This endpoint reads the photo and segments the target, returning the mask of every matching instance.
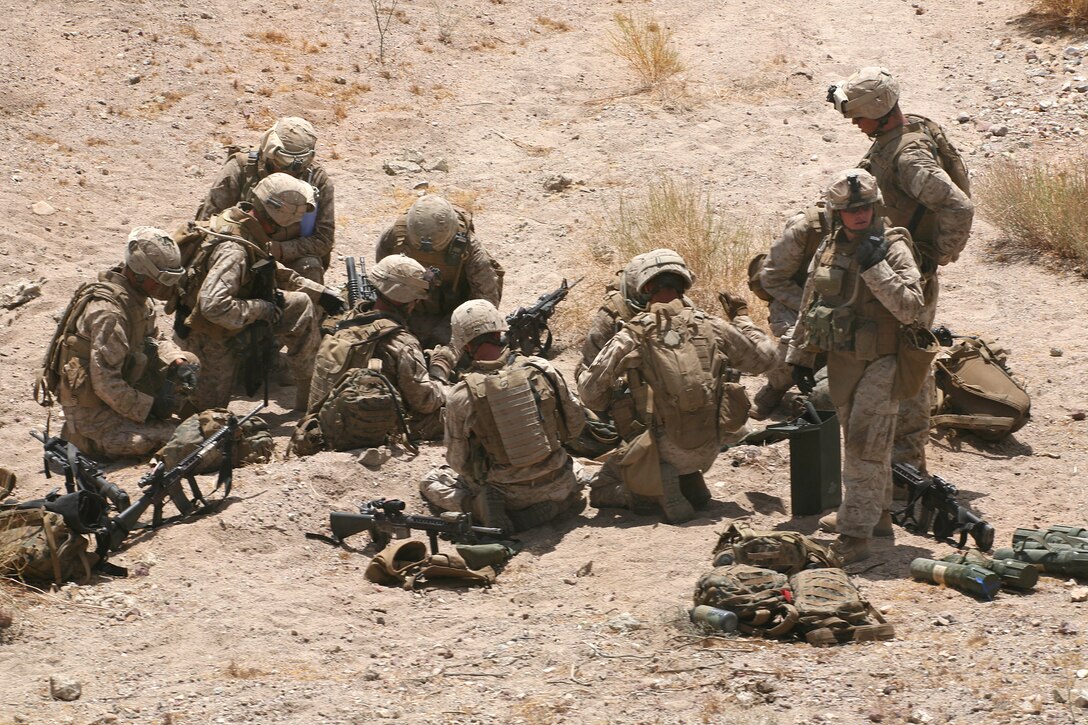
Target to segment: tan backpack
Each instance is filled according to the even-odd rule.
[[[713,551],[716,565],[731,563],[750,565],[770,569],[790,576],[810,566],[828,567],[839,567],[842,563],[830,549],[797,532],[787,531],[754,530],[747,523],[739,522],[731,525],[719,535],[719,539]]]
[[[92,552],[88,552],[88,540],[70,529],[61,515],[42,508],[23,509],[8,509],[0,511],[0,575],[11,576],[30,582],[59,584],[71,580],[84,582],[90,578],[92,569],[99,558]]]
[[[227,425],[230,413],[226,408],[212,408],[191,416],[179,425],[170,440],[154,454],[163,461],[167,469],[172,468],[201,445],[210,436]],[[275,443],[267,424],[262,418],[255,416],[244,422],[235,432],[232,448],[232,465],[236,467],[248,464],[269,462],[272,458]],[[193,474],[216,472],[221,468],[223,455],[220,448],[216,447],[205,456]]]
[[[460,554],[443,552],[429,553],[427,543],[420,540],[404,540],[391,543],[374,556],[364,574],[369,581],[388,586],[400,585],[405,589],[415,589],[418,584],[431,584],[437,579],[449,584],[460,582],[467,585],[478,584],[489,586],[496,579],[496,571],[490,566],[483,566],[478,569],[470,569]]]
[[[840,568],[804,569],[790,577],[789,584],[792,594],[792,603],[797,613],[796,630],[811,644],[820,646],[853,641],[887,640],[894,637],[894,629],[868,601],[864,599],[845,571]],[[873,619],[879,624],[871,624]]]
[[[1012,376],[1007,366],[1007,355],[1003,349],[996,346],[992,347],[979,338],[963,337],[951,347],[945,348],[935,361],[935,376],[937,391],[930,422],[932,427],[947,427],[966,430],[986,440],[999,441],[1021,428],[1030,419],[1031,399],[1024,386]]]

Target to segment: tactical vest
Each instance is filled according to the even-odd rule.
[[[369,312],[358,317],[360,325],[343,327],[332,334],[323,337],[315,359],[315,365],[311,383],[309,412],[316,412],[319,405],[347,371],[357,368],[365,368],[373,357],[378,343],[404,328],[401,324],[383,313]]]
[[[389,254],[403,254],[414,259],[424,266],[437,268],[441,276],[441,285],[431,292],[428,298],[418,302],[414,312],[433,315],[448,314],[460,304],[470,298],[468,281],[464,274],[464,268],[469,246],[475,239],[471,212],[455,206],[459,226],[454,238],[444,250],[427,252],[409,245],[407,230],[407,215],[402,215],[394,224],[392,230],[393,246]]]
[[[636,415],[641,423],[662,433],[682,448],[696,449],[717,439],[719,431],[719,410],[722,403],[723,378],[728,362],[717,346],[717,338],[708,315],[684,304],[680,299],[666,304],[653,304],[650,310],[632,318],[628,325],[640,345],[628,359],[628,385],[635,403]]]
[[[35,387],[35,398],[41,405],[49,405],[53,402],[50,393],[58,395],[62,405],[93,405],[99,400],[93,391],[90,380],[90,359],[91,341],[79,328],[79,321],[88,305],[95,300],[107,301],[125,313],[127,322],[129,351],[122,369],[125,381],[134,384],[142,376],[149,360],[144,352],[144,339],[148,333],[148,324],[151,318],[145,299],[142,305],[136,303],[136,294],[123,276],[119,266],[99,275],[98,281],[81,285],[62,314],[44,359]]]
[[[901,324],[872,293],[860,276],[860,268],[855,255],[857,242],[849,242],[841,231],[819,251],[819,259],[811,281],[815,292],[809,307],[804,313],[807,349],[828,352],[853,352],[859,360],[868,361],[897,351]]]
[[[229,240],[243,247],[246,253],[245,270],[236,298],[249,300],[260,299],[272,301],[275,293],[275,261],[267,254],[268,238],[257,221],[245,213],[250,205],[244,203],[223,212],[210,220],[190,225],[188,234],[183,239],[186,248],[182,249],[183,262],[188,258],[185,280],[179,285],[177,302],[167,308],[168,313],[176,306],[179,314],[184,314],[184,324],[196,332],[220,339],[232,338],[238,331],[229,331],[206,319],[200,311],[198,305],[199,294],[208,273],[210,257],[219,244],[227,240],[208,232],[230,235],[239,239]]]
[[[955,185],[970,197],[970,183],[967,167],[961,155],[938,124],[922,116],[907,114],[907,123],[877,139],[867,153],[862,163],[876,178],[883,197],[878,213],[889,220],[892,225],[907,228],[920,256],[919,263],[927,270],[935,269],[937,264],[934,246],[936,234],[936,215],[908,195],[898,182],[897,162],[901,154],[909,147],[919,145],[926,149],[947,173]]]
[[[471,432],[479,439],[491,462],[514,467],[526,467],[542,461],[554,452],[570,437],[555,384],[540,367],[520,355],[512,355],[504,365],[500,360],[494,365],[477,363],[474,371],[466,374],[465,378],[476,422]]]

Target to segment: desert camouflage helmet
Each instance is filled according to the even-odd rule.
[[[317,138],[315,131],[311,123],[301,117],[285,117],[278,120],[263,136],[261,142],[261,155],[278,171],[297,175],[307,168],[314,158]]]
[[[886,68],[871,66],[861,69],[845,80],[830,86],[827,98],[844,117],[852,119],[856,118],[879,119],[886,115],[895,106],[899,99],[899,84]]]
[[[456,212],[452,204],[440,195],[425,195],[414,202],[407,212],[407,236],[409,244],[413,249],[420,249],[424,251],[443,251],[453,239],[458,229],[458,220]]]
[[[124,263],[135,274],[153,279],[163,286],[176,286],[184,275],[179,248],[171,236],[163,230],[148,226],[141,226],[133,229],[129,234],[125,250]]]
[[[839,173],[834,176],[825,192],[828,207],[833,210],[841,210],[867,206],[884,201],[875,177],[866,170],[854,168]]]
[[[670,249],[657,249],[640,255],[641,259],[635,266],[633,273],[632,288],[636,294],[641,294],[646,284],[659,275],[667,273],[672,273],[681,277],[685,283],[685,291],[690,288],[694,281],[694,278],[681,255]]]
[[[381,295],[398,304],[407,304],[427,297],[435,274],[417,261],[407,256],[397,254],[384,257],[372,269],[370,274],[371,280]]]
[[[506,320],[490,302],[480,299],[473,299],[462,304],[453,311],[451,318],[451,347],[457,352],[463,351],[465,347],[479,336],[490,333],[508,331],[508,325]]]
[[[272,222],[281,227],[288,227],[301,221],[304,214],[316,209],[313,187],[308,183],[284,173],[273,173],[261,180],[251,191],[251,200],[254,205],[260,207]]]

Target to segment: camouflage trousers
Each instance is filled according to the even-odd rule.
[[[305,388],[307,397],[319,341],[318,325],[313,304],[304,292],[283,292],[285,303],[282,316],[274,331],[274,340],[278,347],[285,347],[288,367],[298,389]],[[196,412],[229,405],[241,356],[231,347],[229,339],[221,340],[193,330],[185,340],[176,340],[181,347],[199,356],[201,367],[197,388],[190,400]]]
[[[549,501],[564,502],[583,485],[581,465],[568,457],[567,464],[532,481],[514,484],[493,484],[501,492],[507,509],[517,511],[535,504]],[[438,508],[445,511],[470,512],[478,488],[465,478],[456,474],[452,468],[444,465],[429,472],[420,483],[420,491],[424,499]]]
[[[914,466],[922,472],[926,472],[926,446],[928,442],[930,430],[930,418],[935,392],[935,381],[932,366],[926,380],[918,394],[912,398],[901,401],[896,427],[892,460],[897,463],[906,463]],[[925,278],[925,305],[917,321],[918,325],[931,329],[934,324],[939,293],[939,284],[936,272]]]
[[[844,458],[842,475],[843,500],[838,512],[838,530],[842,535],[869,539],[882,511],[890,509],[892,501],[891,455],[899,403],[891,398],[896,366],[896,356],[887,355],[872,362],[866,367],[847,403],[836,408],[842,428]]]
[[[693,473],[705,473],[713,464],[719,454],[722,442],[714,441],[696,449],[686,449],[677,445],[664,436],[660,436],[656,440],[661,464],[669,465],[673,474],[682,475]],[[612,455],[606,460],[597,473],[589,479],[592,500],[597,507],[606,506],[621,507],[628,497],[617,455]],[[726,438],[733,437],[729,435],[722,435]]]
[[[97,460],[103,460],[126,457],[145,458],[165,444],[172,437],[178,421],[167,421],[149,420],[145,422],[137,422],[120,415],[104,403],[96,406],[63,406],[65,421],[61,436],[77,446],[85,454]]]

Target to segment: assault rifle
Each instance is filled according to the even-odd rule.
[[[56,436],[48,436],[33,429],[29,434],[43,444],[44,473],[48,480],[55,473],[62,474],[65,479],[65,488],[68,494],[78,491],[87,491],[109,501],[118,512],[127,509],[131,503],[129,495],[122,489],[106,480],[105,476],[97,463],[83,455],[75,445],[66,440]]]
[[[361,302],[372,302],[376,297],[376,291],[367,275],[363,258],[359,257],[359,264],[362,268],[361,273],[357,271],[355,258],[348,256],[345,260],[347,275],[347,292],[349,309],[353,310]]]
[[[559,288],[554,291],[541,295],[531,307],[519,307],[507,316],[506,321],[509,328],[507,338],[511,349],[518,350],[525,355],[546,355],[550,350],[554,338],[548,324],[557,306],[568,294],[570,289],[582,281],[583,277],[568,285],[567,280],[564,278]]]
[[[455,543],[476,543],[482,537],[501,539],[503,535],[502,529],[473,526],[471,514],[448,512],[439,517],[403,514],[406,503],[397,499],[380,498],[361,505],[359,513],[343,512],[331,512],[330,525],[333,535],[332,539],[337,545],[349,536],[365,531],[369,531],[371,539],[378,550],[385,548],[392,538],[408,538],[412,529],[426,532],[429,539],[431,554],[438,553],[438,535],[442,534],[447,539]],[[313,538],[329,538],[307,534]]]
[[[968,535],[973,539],[977,548],[982,551],[988,551],[994,546],[994,528],[968,509],[956,502],[957,488],[949,482],[937,475],[927,476],[910,464],[897,463],[892,465],[894,482],[908,490],[908,500],[905,507],[891,516],[895,523],[917,533],[926,534],[932,529],[933,536],[940,540],[950,539],[954,533],[959,535],[958,548],[964,548]],[[921,509],[916,516],[916,507]]]

